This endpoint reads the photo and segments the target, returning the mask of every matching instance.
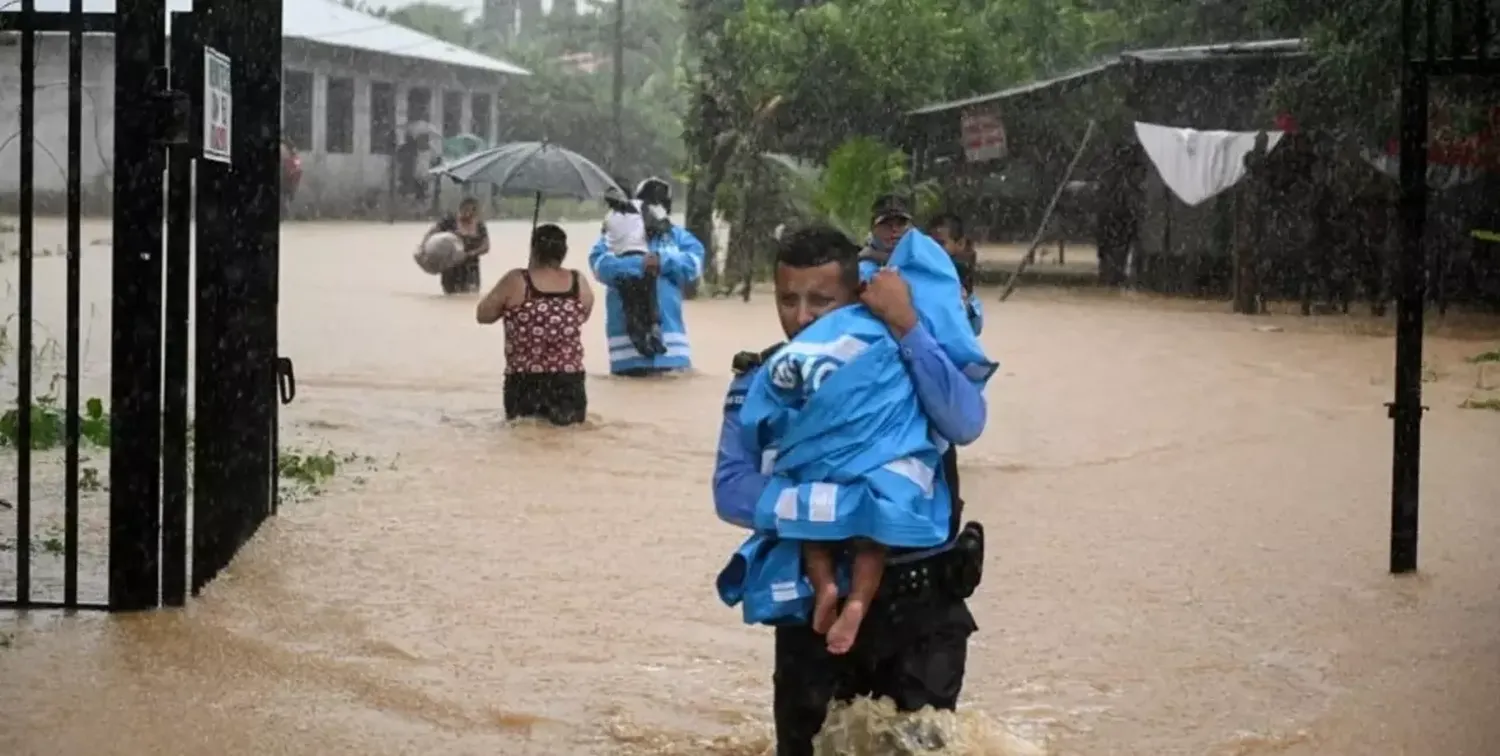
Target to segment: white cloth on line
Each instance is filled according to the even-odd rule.
[[[1136,122],[1135,129],[1138,138],[1166,186],[1187,205],[1195,206],[1234,186],[1245,174],[1244,159],[1253,149],[1259,132],[1203,131]],[[1267,131],[1267,152],[1275,148],[1283,136],[1282,131]]]

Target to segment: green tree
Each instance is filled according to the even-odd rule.
[[[622,178],[635,179],[668,172],[682,160],[681,121],[684,93],[680,80],[682,27],[680,6],[673,0],[632,0],[625,28],[626,94],[623,107],[624,155],[613,156],[612,58],[614,27],[611,13],[556,14],[543,18],[521,39],[507,40],[481,23],[468,23],[462,10],[437,3],[419,3],[388,11],[377,10],[373,13],[443,40],[525,66],[534,75],[507,78],[502,96],[501,138],[514,141],[548,139],[594,159]],[[579,64],[579,56],[591,56],[598,65],[591,72]]]
[[[1330,131],[1371,145],[1396,136],[1399,127],[1397,110],[1402,58],[1400,0],[1358,0],[1337,4],[1302,3],[1295,0],[1259,0],[1251,10],[1256,26],[1285,32],[1294,30],[1308,41],[1315,61],[1305,74],[1281,81],[1273,95],[1276,106],[1295,112],[1305,126]],[[1487,83],[1456,77],[1434,81],[1433,102],[1445,120],[1461,132],[1477,130],[1480,111],[1500,101],[1493,78]],[[1440,12],[1435,35],[1440,55],[1454,50],[1460,56],[1473,56],[1477,50],[1472,12],[1475,0],[1455,5],[1461,10],[1457,19]],[[1416,2],[1419,18],[1410,30],[1419,49],[1424,43],[1420,13],[1426,2]],[[1490,20],[1500,18],[1500,0],[1476,0],[1486,4]],[[1500,55],[1500,44],[1496,44],[1490,55]]]
[[[739,183],[738,192],[753,186],[763,170],[759,160],[744,158],[772,151],[823,162],[851,137],[866,136],[896,144],[907,110],[927,102],[971,95],[1090,61],[1128,37],[1118,9],[1096,7],[1083,0],[1025,0],[1001,4],[976,0],[866,0],[807,4],[774,0],[695,0],[688,4],[686,25],[694,58],[691,105],[683,128],[691,163],[687,225],[701,236],[710,229],[723,182]]]

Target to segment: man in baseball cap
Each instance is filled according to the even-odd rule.
[[[894,194],[887,194],[878,197],[872,207],[871,236],[861,256],[862,260],[869,260],[879,265],[883,265],[899,241],[911,227],[912,216],[904,198]]]

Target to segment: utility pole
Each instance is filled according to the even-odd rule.
[[[610,170],[617,175],[622,167],[624,154],[623,115],[624,67],[625,0],[616,0],[616,9],[613,62],[614,66],[613,95],[613,115],[614,135],[613,152],[610,163]]]

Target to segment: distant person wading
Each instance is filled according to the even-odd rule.
[[[506,418],[539,417],[558,425],[578,424],[586,418],[587,404],[581,328],[592,312],[595,296],[588,282],[575,270],[562,268],[567,252],[567,237],[560,227],[547,223],[533,231],[528,267],[507,272],[476,308],[476,321],[486,325],[503,320],[505,332],[505,357],[504,402]]]
[[[624,197],[616,197],[600,237],[589,254],[590,267],[596,279],[610,288],[606,295],[606,330],[611,374],[636,377],[691,368],[690,346],[683,317],[683,290],[700,278],[704,248],[694,235],[670,222],[671,188],[661,179],[653,178],[642,181],[631,204],[635,217],[621,203]],[[640,254],[638,234],[646,233],[645,254]]]
[[[479,215],[479,202],[473,198],[465,198],[459,205],[458,212],[444,217],[431,227],[424,238],[423,243],[437,234],[448,233],[456,235],[462,243],[465,255],[462,261],[439,274],[442,291],[446,294],[477,292],[481,287],[479,258],[489,251],[490,245],[487,227]]]

